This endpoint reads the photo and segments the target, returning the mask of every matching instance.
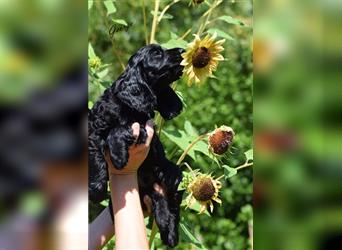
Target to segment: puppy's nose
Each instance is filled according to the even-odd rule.
[[[185,52],[185,49],[181,48],[177,48],[177,49],[180,55],[181,54]]]
[[[174,55],[176,54],[177,56],[177,54],[180,55],[186,51],[182,48],[172,48],[174,49],[169,49],[168,52]]]

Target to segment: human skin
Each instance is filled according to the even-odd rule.
[[[102,211],[100,215],[92,222],[89,228],[89,249],[100,249],[111,237],[115,230],[116,240],[116,249],[149,249],[146,234],[146,230],[144,222],[144,214],[141,207],[139,195],[137,176],[137,170],[145,159],[148,154],[151,141],[154,133],[152,121],[148,121],[145,127],[147,134],[147,138],[144,144],[134,145],[130,147],[129,152],[130,157],[126,166],[121,170],[117,170],[112,164],[107,153],[106,160],[108,164],[108,168],[111,193],[111,197],[113,201],[114,229],[111,223],[110,214],[108,208]],[[132,124],[133,136],[137,139],[139,136],[140,125],[137,123]],[[148,196],[144,196],[144,202],[148,210],[145,214],[150,214],[151,206],[151,200]],[[163,195],[163,189],[156,183],[153,188]]]

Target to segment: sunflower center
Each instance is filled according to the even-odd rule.
[[[210,178],[206,178],[198,181],[195,183],[194,182],[193,191],[192,189],[194,197],[199,201],[206,201],[211,200],[211,199],[215,193],[215,188]]]
[[[206,66],[207,66],[210,61],[211,57],[210,51],[205,47],[204,47],[197,48],[192,57],[192,63],[195,68],[202,68]]]

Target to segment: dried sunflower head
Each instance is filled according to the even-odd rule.
[[[198,84],[204,80],[207,76],[211,76],[213,71],[217,69],[218,62],[224,59],[220,52],[224,50],[222,46],[225,40],[215,41],[216,37],[215,33],[211,38],[208,34],[204,39],[200,39],[199,35],[194,35],[195,39],[193,42],[189,43],[185,53],[182,54],[183,59],[180,65],[184,66],[183,72],[188,79],[188,85],[191,86],[193,81]]]
[[[235,134],[232,128],[227,126],[222,125],[221,127],[217,128],[212,132],[210,133],[208,138],[209,144],[209,151],[216,155],[221,155],[225,153],[228,149],[232,142]]]
[[[189,184],[187,188],[187,191],[189,194],[186,200],[187,207],[189,207],[197,200],[200,205],[200,213],[204,213],[208,206],[210,207],[210,211],[213,212],[213,200],[221,204],[221,201],[218,196],[219,191],[222,186],[219,180],[214,178],[210,175],[198,173]]]

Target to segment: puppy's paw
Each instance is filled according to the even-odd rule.
[[[88,195],[90,200],[96,203],[98,203],[107,198],[107,181],[106,179],[102,179],[102,180],[97,179],[89,182],[88,191]]]
[[[141,125],[140,129],[139,136],[137,140],[136,144],[144,144],[146,141],[148,134],[147,136],[147,132],[145,128],[146,127],[142,127]]]
[[[173,227],[169,225],[169,228],[167,230],[161,231],[160,230],[160,235],[163,243],[168,246],[172,248],[176,246],[178,243],[179,239],[178,234],[178,230],[170,229]]]
[[[120,151],[122,152],[114,151],[110,150],[110,158],[113,165],[116,169],[120,170],[124,168],[127,165],[128,161],[128,152],[125,150]]]
[[[178,239],[178,233],[172,232],[170,232],[168,236],[168,239],[166,244],[170,247],[172,247],[172,248],[176,246],[177,245],[179,240]]]

